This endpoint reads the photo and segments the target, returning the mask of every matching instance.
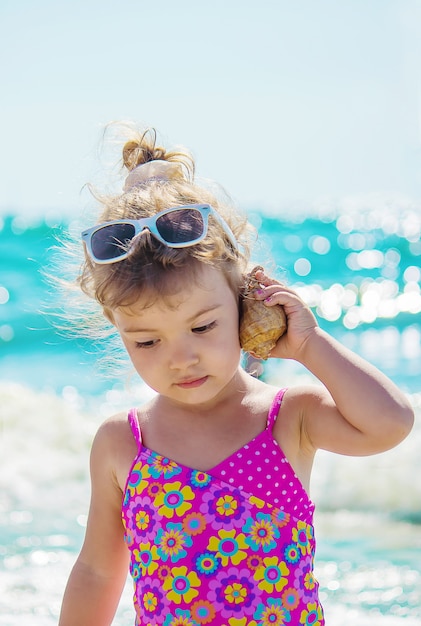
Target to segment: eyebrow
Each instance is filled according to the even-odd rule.
[[[218,303],[216,304],[202,309],[197,312],[192,316],[187,319],[187,322],[190,323],[201,316],[205,314],[213,311],[221,307],[223,305]],[[146,333],[151,332],[156,332],[156,329],[150,328],[125,328],[121,330],[125,334],[133,334],[145,332]]]

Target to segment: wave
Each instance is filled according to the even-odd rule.
[[[60,396],[54,393],[38,392],[24,385],[0,383],[1,424],[4,447],[1,482],[6,511],[43,510],[70,517],[85,511],[89,496],[88,463],[89,451],[94,434],[103,418],[135,404],[137,399],[148,400],[153,393],[142,384],[130,391],[114,389],[100,397],[86,401],[73,386],[65,388]],[[383,513],[401,519],[421,523],[421,485],[419,479],[419,450],[421,446],[421,394],[411,396],[418,418],[413,432],[402,444],[389,452],[364,458],[350,458],[319,451],[314,468],[311,490],[318,511],[346,510]]]

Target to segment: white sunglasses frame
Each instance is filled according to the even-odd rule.
[[[85,230],[81,234],[82,240],[86,247],[87,252],[92,261],[98,264],[112,264],[126,259],[132,253],[133,245],[127,251],[123,251],[120,256],[109,259],[98,259],[95,255],[92,249],[92,236],[97,232],[109,226],[121,224],[134,226],[135,231],[130,243],[132,243],[146,228],[158,241],[171,248],[183,248],[195,245],[201,241],[206,237],[208,230],[208,221],[209,215],[212,215],[220,225],[229,239],[234,250],[238,250],[238,244],[232,231],[226,222],[210,204],[190,204],[168,208],[150,217],[135,220],[129,219],[115,220],[102,223]],[[178,243],[169,243],[161,236],[156,226],[157,219],[169,213],[181,210],[184,209],[192,209],[198,211],[202,217],[203,221],[203,231],[200,236],[191,241]]]

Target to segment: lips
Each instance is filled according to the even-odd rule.
[[[177,386],[183,388],[183,389],[187,389],[199,387],[207,381],[208,377],[204,375],[204,377],[189,379],[176,383]]]

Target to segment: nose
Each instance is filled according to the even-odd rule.
[[[195,365],[199,362],[199,355],[195,347],[194,342],[184,339],[173,344],[169,349],[169,367],[173,370],[182,370],[184,371]]]

